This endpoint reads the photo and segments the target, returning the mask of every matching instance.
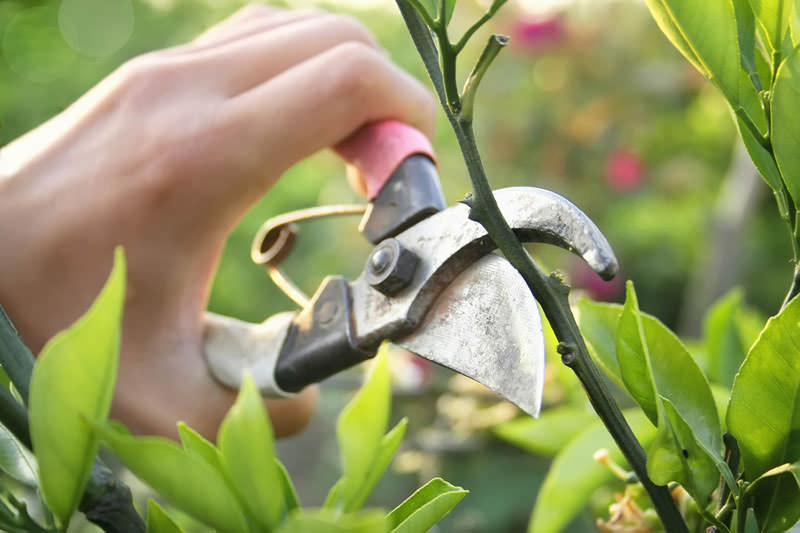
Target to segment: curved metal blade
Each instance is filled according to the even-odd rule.
[[[414,333],[394,340],[397,344],[421,356],[474,379],[503,396],[531,415],[539,416],[544,380],[545,351],[540,314],[536,301],[519,273],[503,258],[490,253],[476,262],[461,273],[441,292]]]

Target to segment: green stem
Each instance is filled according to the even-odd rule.
[[[746,499],[747,501],[747,490],[742,481],[740,481],[740,497],[736,507],[736,533],[745,533],[747,510]]]
[[[735,114],[748,129],[759,144],[766,150],[772,153],[772,146],[768,136],[763,135],[742,107],[737,107],[733,110]]]
[[[433,20],[423,5],[417,0],[407,0],[415,9],[428,27],[433,28],[438,27],[438,21]]]
[[[724,524],[711,513],[705,509],[699,509],[700,515],[709,523],[716,527],[721,532],[729,533],[730,531],[729,527]]]
[[[450,112],[457,115],[461,109],[461,102],[457,85],[456,58],[457,54],[449,40],[446,25],[440,24],[435,30],[435,34],[438,42],[438,46],[441,56],[441,67],[446,101]]]
[[[495,0],[490,7],[478,21],[468,28],[459,40],[454,46],[455,53],[458,54],[462,50],[474,33],[496,14],[497,11],[505,4],[507,0]]]
[[[559,351],[565,364],[573,370],[584,386],[591,403],[650,496],[655,509],[668,532],[688,533],[688,529],[667,487],[655,485],[647,475],[645,453],[609,392],[597,368],[589,354],[568,302],[568,288],[559,281],[547,276],[530,257],[501,214],[489,185],[479,154],[470,122],[460,121],[448,113],[459,142],[474,190],[470,216],[484,226],[490,236],[509,261],[521,274],[541,305],[550,324],[560,342]]]
[[[719,503],[716,517],[720,520],[728,527],[730,526],[730,512],[735,505],[737,499],[732,496],[732,491],[740,495],[733,489],[738,487],[731,487],[724,478],[720,480],[719,495]],[[735,476],[739,469],[740,461],[740,452],[737,440],[728,431],[723,435],[723,439],[725,446],[725,461],[729,469]]]
[[[461,109],[459,113],[459,120],[466,121],[471,121],[473,117],[474,102],[478,87],[482,79],[492,62],[499,53],[502,48],[508,44],[510,38],[500,35],[492,35],[489,39],[482,53],[465,83],[461,96]]]

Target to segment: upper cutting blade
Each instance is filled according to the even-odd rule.
[[[439,295],[419,326],[413,333],[395,340],[400,346],[476,380],[503,396],[531,415],[539,416],[544,382],[545,350],[541,319],[537,303],[520,274],[502,257],[490,253],[473,264],[456,277]]]

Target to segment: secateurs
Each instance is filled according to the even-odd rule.
[[[375,246],[367,258],[363,272],[352,282],[340,276],[328,276],[308,302],[288,281],[277,266],[289,251],[297,235],[289,222],[299,215],[277,217],[264,223],[251,249],[254,261],[266,265],[272,275],[303,308],[297,312],[280,313],[257,325],[217,316],[210,320],[206,336],[206,356],[214,377],[233,388],[239,386],[243,370],[249,369],[264,395],[287,396],[373,356],[382,341],[388,339],[421,356],[470,377],[491,388],[533,416],[539,413],[544,377],[544,340],[537,302],[518,272],[503,257],[490,253],[496,247],[480,224],[469,219],[469,207],[460,203],[446,208],[428,141],[417,131],[395,121],[372,124],[337,148],[366,177],[369,201],[359,230]],[[531,187],[511,187],[493,193],[504,217],[522,241],[552,243],[578,254],[604,279],[612,278],[618,263],[607,241],[591,220],[578,207],[553,192]],[[299,213],[300,218],[327,212],[317,208]]]

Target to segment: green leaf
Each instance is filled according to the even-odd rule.
[[[601,421],[597,420],[577,435],[556,457],[539,492],[528,528],[528,533],[558,533],[564,531],[565,526],[581,511],[598,488],[614,480],[614,475],[607,467],[596,462],[592,457],[598,449],[608,449],[612,460],[618,463],[623,463],[624,459],[611,436]],[[642,411],[637,408],[624,411],[625,417],[642,445],[647,447],[653,440],[657,432]]]
[[[456,0],[439,0],[445,2],[445,25],[449,25],[455,8]]]
[[[789,199],[787,198],[783,188],[783,183],[780,172],[772,155],[756,138],[751,130],[746,127],[740,118],[737,118],[736,122],[740,135],[749,155],[755,166],[766,183],[771,188],[776,199],[780,215],[785,220],[789,220]]]
[[[455,486],[440,478],[434,478],[417,490],[387,516],[392,533],[423,533],[427,531],[451,511],[469,491]]]
[[[121,247],[115,250],[113,269],[100,294],[87,312],[66,330],[58,334],[46,344],[34,367],[30,388],[30,430],[33,447],[39,466],[40,487],[48,505],[61,524],[66,524],[77,506],[89,477],[92,464],[98,448],[98,442],[87,421],[105,421],[109,413],[117,370],[122,312],[125,296],[125,258]]]
[[[577,321],[592,356],[599,365],[605,372],[620,388],[625,389],[618,363],[616,352],[616,335],[619,319],[622,313],[623,308],[620,304],[601,303],[582,298],[577,302]]]
[[[708,362],[708,375],[711,380],[730,388],[749,347],[751,339],[745,338],[745,333],[741,329],[741,321],[740,317],[742,310],[743,294],[740,289],[734,289],[714,304],[708,312],[705,318],[704,334],[706,351]]]
[[[658,465],[656,477],[662,481],[668,475],[676,475],[672,480],[680,482],[699,504],[704,504],[715,486],[705,479],[709,465],[726,470],[722,454],[722,437],[720,420],[709,384],[699,367],[681,341],[657,319],[640,313],[632,283],[628,281],[628,298],[618,326],[618,356],[622,373],[629,391],[640,404],[651,421],[657,420],[660,435],[647,465]],[[677,461],[660,448],[669,446]],[[680,461],[688,451],[693,462]],[[691,465],[702,466],[697,472],[687,469]],[[646,387],[635,379],[650,380]],[[653,398],[646,395],[649,390],[653,391]],[[684,434],[687,430],[694,437],[690,438]],[[657,461],[652,455],[658,455]],[[655,407],[655,418],[652,412]]]
[[[286,509],[290,512],[300,507],[299,500],[290,476],[284,465],[276,457],[275,461],[280,475],[283,494]]]
[[[227,414],[220,427],[217,439],[224,469],[250,514],[262,528],[271,529],[279,522],[284,509],[281,475],[275,461],[274,435],[261,396],[253,382],[249,373],[245,373],[241,387],[236,401]]]
[[[719,87],[729,102],[736,107],[740,101],[739,73],[740,63],[738,40],[738,31],[732,0],[705,0],[701,2],[694,0],[645,0],[658,26],[678,50],[704,75]],[[709,21],[713,21],[713,25],[709,26]]]
[[[752,480],[779,464],[800,462],[800,441],[797,437],[800,426],[800,360],[797,355],[800,344],[800,299],[794,299],[775,317],[770,318],[760,336],[749,352],[735,380],[727,413],[728,430],[735,436],[739,444],[746,479]],[[758,484],[754,497],[759,523],[766,531],[800,519],[800,492],[796,486],[781,477]]]
[[[389,533],[387,521],[381,511],[369,510],[356,513],[343,515],[327,509],[307,510],[297,509],[278,528],[277,533]]]
[[[179,422],[177,426],[178,428],[180,440],[184,450],[190,453],[194,454],[203,459],[211,466],[223,473],[222,464],[220,454],[216,447],[210,442],[183,422]]]
[[[186,451],[171,440],[154,437],[134,437],[116,423],[94,426],[99,437],[136,476],[149,485],[174,506],[207,525],[222,531],[242,532],[247,530],[243,510],[223,474],[196,453]]]
[[[147,526],[146,533],[182,533],[181,529],[153,499],[148,499]]]
[[[337,423],[337,431],[344,481],[333,488],[337,490],[337,500],[329,500],[340,509],[351,508],[358,497],[361,484],[366,481],[381,450],[384,433],[388,424],[391,400],[390,379],[387,360],[388,343],[384,343],[379,350],[366,382],[340,414]]]
[[[0,422],[0,469],[11,477],[31,487],[37,487],[37,466],[35,458],[27,448],[19,442],[15,436],[3,425]]]
[[[797,148],[800,144],[800,123],[797,119],[800,109],[800,50],[796,50],[786,58],[778,69],[772,92],[771,108],[772,118],[772,145],[777,163],[786,186],[796,206],[800,206],[800,152]]]
[[[495,426],[492,430],[495,435],[500,438],[533,453],[550,456],[555,455],[579,432],[596,420],[597,415],[588,409],[566,405],[545,410],[538,419],[526,416]]]
[[[381,444],[377,454],[370,466],[367,476],[364,480],[357,484],[357,488],[353,491],[352,495],[342,508],[346,512],[352,512],[361,508],[364,504],[382,475],[384,474],[403,439],[407,428],[407,418],[403,418],[399,423],[382,438]],[[346,483],[350,482],[351,478],[345,477]]]
[[[769,47],[773,50],[779,50],[783,42],[790,25],[790,22],[794,14],[794,8],[795,0],[749,0],[756,19],[759,25],[767,38]]]
[[[740,57],[742,66],[749,74],[754,75],[759,84],[756,61],[755,18],[749,0],[733,0],[735,14],[737,25],[738,41],[740,52]]]
[[[656,425],[659,420],[659,415],[652,370],[650,366],[650,358],[649,349],[645,338],[636,296],[632,282],[627,282],[627,288],[626,301],[618,323],[616,341],[616,352],[622,378],[626,389],[640,406],[651,421]]]
[[[666,423],[659,422],[659,434],[655,443],[648,452],[647,470],[653,482],[659,485],[665,485],[671,481],[678,480],[702,505],[718,484],[720,469],[728,469],[720,453],[714,450],[708,452],[698,440],[694,432],[669,400],[661,396],[662,413]],[[735,485],[732,474],[725,472],[728,482]]]

